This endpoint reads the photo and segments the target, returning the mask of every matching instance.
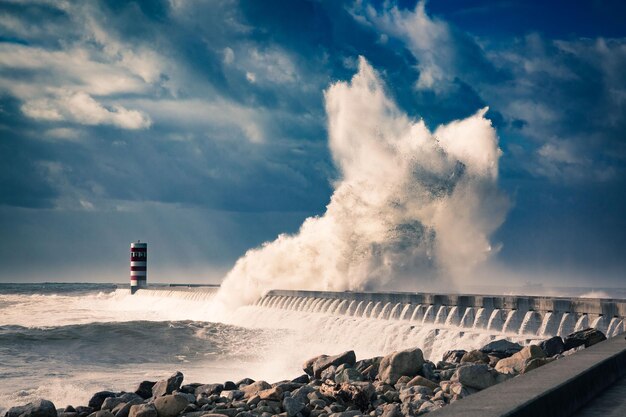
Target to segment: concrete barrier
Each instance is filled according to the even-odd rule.
[[[548,417],[563,417],[570,416],[621,378],[626,377],[626,332],[613,338],[524,374],[479,392],[436,411],[428,414],[433,417]]]

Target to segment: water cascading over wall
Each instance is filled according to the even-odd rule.
[[[610,337],[626,331],[626,300],[544,297],[460,295],[403,293],[371,293],[273,290],[257,301],[257,307],[370,319],[405,321],[410,323],[443,327],[450,327],[541,338],[557,335],[561,336],[590,327],[596,328]]]

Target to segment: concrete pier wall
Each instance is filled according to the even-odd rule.
[[[542,336],[566,334],[589,327],[597,328],[612,337],[626,330],[626,300],[616,299],[578,298],[535,296],[502,296],[463,294],[352,292],[273,290],[257,302],[258,306],[313,312],[348,315],[371,318],[409,320],[424,323],[446,324],[469,328],[484,328],[504,332]]]

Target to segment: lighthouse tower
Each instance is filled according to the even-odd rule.
[[[134,294],[138,289],[147,287],[147,243],[142,243],[139,241],[130,244],[130,282],[131,294]]]

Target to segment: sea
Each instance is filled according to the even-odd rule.
[[[470,349],[477,348],[502,335],[495,331],[449,328],[406,321],[336,315],[322,309],[306,312],[255,305],[241,307],[226,314],[216,315],[211,294],[143,290],[132,296],[129,289],[110,284],[41,283],[37,284],[0,284],[0,415],[10,407],[24,404],[39,398],[51,400],[58,407],[86,405],[92,394],[100,390],[131,391],[143,380],[160,380],[179,370],[185,375],[185,383],[197,382],[208,383],[235,381],[248,377],[272,382],[300,377],[305,359],[321,354],[334,354],[353,349],[361,359],[385,354],[398,349],[419,346],[430,360],[438,361],[446,350],[459,348]],[[521,343],[533,343],[533,338],[516,335],[503,335]]]

